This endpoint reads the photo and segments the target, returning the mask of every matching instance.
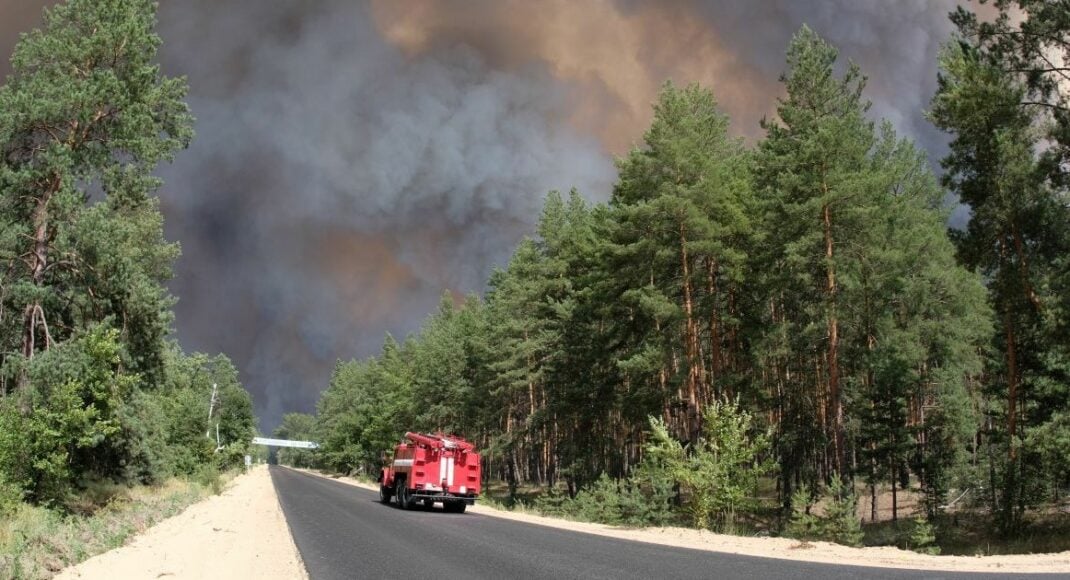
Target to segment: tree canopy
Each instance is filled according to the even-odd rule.
[[[165,76],[157,63],[156,4],[148,0],[71,0],[46,10],[43,27],[23,35],[12,56],[12,72],[0,90],[0,474],[0,485],[12,486],[28,499],[44,503],[60,501],[90,479],[151,482],[173,475],[233,464],[245,453],[255,428],[250,397],[239,384],[236,370],[225,357],[186,356],[171,341],[173,300],[164,285],[171,275],[179,245],[165,240],[156,192],[162,184],[153,172],[191,142],[193,119],[186,104],[186,80]],[[214,403],[211,384],[219,385]]]

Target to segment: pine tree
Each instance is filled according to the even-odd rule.
[[[164,77],[154,59],[161,40],[154,32],[156,9],[150,0],[74,0],[47,10],[44,28],[23,36],[12,58],[13,72],[0,92],[0,255],[5,262],[0,299],[7,317],[1,321],[5,378],[0,393],[9,390],[7,379],[16,375],[24,386],[27,380],[25,361],[94,324],[104,322],[121,330],[128,366],[152,382],[159,379],[166,333],[170,330],[170,299],[161,283],[168,275],[178,247],[164,241],[157,201],[152,194],[161,184],[152,171],[189,143],[192,133],[184,80]]]
[[[857,66],[851,65],[841,79],[833,73],[838,52],[806,26],[795,35],[788,50],[788,72],[782,77],[788,96],[779,101],[778,120],[762,123],[768,134],[758,148],[758,180],[767,208],[768,230],[777,232],[776,244],[770,248],[769,262],[776,272],[766,282],[775,288],[770,322],[781,327],[780,334],[796,344],[787,347],[797,353],[819,344],[823,351],[815,362],[811,357],[782,360],[778,373],[794,378],[784,381],[782,411],[801,423],[808,412],[815,412],[829,444],[829,469],[843,475],[846,465],[841,316],[844,278],[856,277],[843,253],[865,232],[868,198],[872,193],[867,185],[867,155],[875,141],[872,123],[863,116],[870,105],[861,98],[865,82]],[[794,448],[785,451],[782,467],[790,478],[802,467],[796,463],[813,454],[811,434],[788,434],[784,437]]]
[[[944,159],[945,185],[973,210],[969,224],[957,239],[960,262],[985,276],[999,328],[991,339],[998,356],[988,361],[987,385],[990,396],[1001,403],[994,412],[1002,426],[986,434],[986,441],[1000,447],[1002,458],[991,463],[992,476],[1003,492],[989,498],[1000,515],[1001,528],[1009,532],[1020,527],[1026,507],[1038,499],[1045,477],[1040,451],[1025,441],[1040,441],[1034,435],[1060,424],[1059,417],[1068,412],[1067,351],[1058,347],[1059,328],[1066,325],[1066,314],[1057,305],[1066,292],[1063,259],[1070,244],[1065,228],[1068,216],[1064,159],[1068,141],[1066,97],[1058,88],[1060,69],[1050,63],[1051,54],[1066,50],[1070,21],[1065,5],[1022,1],[1020,25],[1013,25],[1009,13],[1012,2],[998,2],[999,16],[993,21],[980,22],[975,15],[961,8],[951,15],[960,35],[940,53],[940,88],[933,102],[932,118],[936,125],[953,134],[949,155]]]
[[[644,139],[645,147],[635,150],[619,162],[620,177],[610,204],[617,210],[618,254],[632,263],[630,287],[648,289],[636,298],[651,305],[656,318],[670,303],[676,311],[662,330],[674,355],[682,357],[679,399],[686,412],[681,435],[695,442],[701,433],[703,407],[721,394],[715,389],[722,379],[725,285],[740,284],[749,228],[749,173],[741,142],[727,137],[728,118],[719,111],[713,93],[694,84],[679,90],[669,83],[663,89],[654,110],[654,120]]]
[[[795,36],[788,53],[787,95],[778,108],[779,121],[765,122],[768,134],[757,149],[756,174],[766,212],[763,229],[771,233],[761,245],[752,267],[766,294],[765,314],[756,334],[757,355],[775,394],[784,499],[791,497],[790,483],[798,476],[814,484],[834,473],[849,477],[848,455],[858,450],[872,484],[878,479],[902,483],[911,458],[927,453],[920,433],[926,426],[925,408],[938,408],[952,416],[970,415],[963,397],[941,397],[941,393],[961,392],[978,366],[973,350],[986,330],[980,280],[954,264],[953,249],[947,237],[939,190],[923,155],[884,124],[878,129],[864,116],[869,106],[862,98],[864,79],[852,64],[841,78],[834,73],[836,51],[806,27]],[[965,445],[959,430],[941,440],[952,448]]]

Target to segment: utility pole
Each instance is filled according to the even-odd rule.
[[[215,407],[217,403],[217,384],[213,382],[207,420],[208,420],[209,425],[206,431],[206,438],[211,438],[211,427],[210,423]]]

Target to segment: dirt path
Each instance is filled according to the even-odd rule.
[[[703,530],[680,528],[654,528],[634,529],[571,521],[525,513],[499,510],[478,504],[468,509],[473,513],[611,537],[664,545],[744,555],[834,564],[958,572],[1023,573],[1070,573],[1070,551],[1054,554],[991,556],[979,557],[957,556],[932,556],[890,547],[853,548],[826,542],[811,542],[804,544],[795,539],[764,537],[745,537],[717,534]],[[377,486],[369,485],[347,477],[331,478],[361,488],[377,491]],[[300,470],[324,477],[328,476],[306,470]]]
[[[232,481],[224,491],[151,528],[127,545],[92,558],[59,574],[58,579],[199,579],[246,578],[269,579],[302,579],[307,577],[280,507],[266,466],[259,466]]]

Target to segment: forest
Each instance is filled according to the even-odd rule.
[[[36,542],[26,522],[73,522],[65,517],[99,510],[127,486],[160,484],[176,476],[216,484],[220,471],[240,466],[256,428],[251,399],[240,383],[236,367],[223,355],[184,354],[172,337],[174,299],[165,288],[180,246],[165,239],[157,191],[163,183],[153,172],[191,142],[193,132],[184,79],[164,76],[157,63],[156,5],[148,0],[73,0],[46,10],[43,27],[22,35],[11,60],[13,71],[0,88],[0,546],[0,575],[21,574],[5,556]],[[60,550],[43,540],[45,552]]]
[[[877,521],[877,497],[891,501],[891,519],[912,518],[908,546],[927,550],[966,513],[1009,540],[1047,535],[1054,520],[1070,539],[1065,507],[1070,488],[1070,129],[1070,9],[1043,0],[996,0],[983,17],[963,7],[949,15],[956,32],[939,54],[939,87],[926,114],[949,142],[935,170],[930,155],[870,112],[864,72],[806,26],[790,40],[777,105],[753,143],[735,137],[711,87],[665,83],[641,141],[617,162],[618,178],[606,203],[592,203],[598,192],[548,192],[535,231],[487,281],[485,293],[457,300],[448,292],[418,332],[399,341],[388,335],[376,357],[338,362],[313,415],[289,413],[275,435],[320,442],[318,451],[281,452],[282,461],[376,476],[383,454],[408,430],[463,434],[483,450],[488,483],[500,483],[508,502],[608,522],[638,525],[680,523],[727,532],[760,531],[858,544],[862,520]],[[112,504],[116,487],[153,486],[177,478],[219,485],[219,473],[239,466],[257,428],[251,399],[226,355],[186,354],[174,339],[174,298],[166,288],[181,248],[164,237],[157,170],[190,144],[195,134],[185,78],[166,76],[159,67],[155,3],[150,0],[71,0],[46,10],[43,27],[21,36],[0,94],[0,572],[6,549],[30,536],[5,527],[40,520],[53,527]],[[949,215],[960,204],[969,210],[969,222],[949,227]],[[40,532],[36,549],[49,552],[48,533]]]
[[[762,123],[763,136],[752,144],[734,137],[711,88],[665,83],[641,143],[617,161],[619,176],[608,203],[588,203],[580,192],[549,192],[536,231],[488,281],[486,293],[457,302],[448,294],[418,332],[400,342],[388,335],[377,357],[339,362],[313,416],[288,414],[277,434],[321,441],[319,452],[292,454],[290,460],[376,476],[381,455],[407,430],[455,432],[476,442],[485,453],[484,476],[505,481],[513,500],[522,488],[541,490],[541,505],[587,506],[608,522],[659,523],[671,512],[685,512],[695,525],[728,531],[745,522],[760,493],[773,497],[774,533],[822,536],[857,544],[857,506],[890,492],[895,519],[897,495],[908,489],[920,499],[917,533],[939,532],[953,510],[971,509],[1004,538],[1023,537],[1033,519],[1064,500],[1070,490],[1070,281],[1067,176],[1070,135],[1066,64],[1070,52],[1070,14],[1062,3],[996,1],[997,16],[985,19],[962,7],[950,15],[956,32],[939,54],[939,88],[926,115],[950,140],[937,172],[924,151],[869,114],[865,74],[805,26],[790,40],[775,114]],[[969,224],[951,229],[948,215],[959,202],[969,207]],[[810,511],[824,497],[825,509]]]

